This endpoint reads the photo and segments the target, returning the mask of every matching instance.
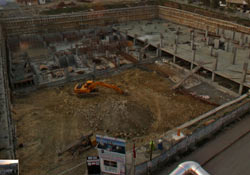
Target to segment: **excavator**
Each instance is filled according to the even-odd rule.
[[[96,86],[102,86],[108,88],[110,88],[116,91],[121,94],[125,94],[123,90],[122,90],[118,87],[114,85],[108,84],[103,82],[97,81],[95,82],[91,80],[88,80],[85,84],[79,83],[75,85],[74,90],[75,94],[82,95],[86,95],[94,93],[92,92],[97,92],[97,90]]]

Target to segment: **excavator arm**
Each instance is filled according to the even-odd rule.
[[[102,82],[93,82],[90,86],[89,88],[91,89],[95,89],[96,86],[102,86],[108,88],[110,88],[116,91],[121,94],[124,94],[123,90],[122,90],[118,87],[114,85],[109,84]]]

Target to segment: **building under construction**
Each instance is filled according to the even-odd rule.
[[[126,139],[128,150],[132,150],[132,143],[136,141],[138,148],[138,157],[133,168],[129,162],[126,170],[134,169],[135,174],[142,174],[146,172],[148,159],[146,145],[151,140],[162,138],[164,142],[164,151],[155,151],[152,155],[158,163],[153,163],[153,167],[157,167],[159,162],[167,162],[176,152],[184,150],[184,146],[173,147],[181,143],[179,138],[184,139],[185,149],[194,142],[201,140],[213,131],[217,131],[223,125],[233,120],[235,116],[229,119],[225,118],[237,109],[236,114],[243,115],[249,111],[248,90],[250,86],[248,71],[250,56],[250,28],[233,23],[163,6],[141,6],[137,7],[47,16],[17,17],[10,17],[2,18],[0,27],[1,47],[0,79],[1,87],[0,97],[1,101],[0,110],[1,116],[0,121],[0,158],[19,158],[21,165],[20,170],[21,174],[58,174],[82,161],[82,154],[86,156],[94,154],[93,149],[76,154],[58,155],[68,145],[87,133],[101,134]],[[73,92],[74,85],[78,82],[82,82],[88,80],[97,80],[117,85],[128,93],[126,97],[104,88],[100,88],[97,96],[89,98],[79,98]],[[191,140],[186,140],[197,133],[200,128],[204,128],[203,135]],[[85,173],[84,168],[77,168],[70,173],[76,174]],[[132,153],[128,151],[126,155],[130,161]]]

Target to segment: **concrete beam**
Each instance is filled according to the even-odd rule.
[[[194,63],[195,62],[195,58],[196,50],[194,50],[196,49],[192,50],[192,58],[190,70],[191,69],[192,71]]]
[[[233,49],[233,53],[232,64],[234,65],[236,61],[237,52],[237,48],[235,46]]]
[[[215,57],[215,60],[214,60],[213,71],[212,71],[212,81],[215,81],[215,71],[217,71],[217,65],[218,65],[218,55],[216,54],[217,56]],[[216,52],[217,53],[217,52]]]
[[[246,61],[243,65],[243,71],[242,75],[241,82],[239,89],[239,94],[241,95],[243,91],[243,89],[244,83],[246,79],[246,75],[248,70],[248,64]]]

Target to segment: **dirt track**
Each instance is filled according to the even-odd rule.
[[[50,170],[66,161],[73,163],[79,162],[79,158],[84,160],[85,155],[77,155],[74,157],[68,154],[58,157],[57,152],[86,133],[91,132],[124,138],[130,143],[134,137],[139,146],[139,144],[147,143],[150,138],[154,137],[195,117],[213,108],[211,105],[205,104],[189,95],[178,94],[170,89],[173,84],[170,80],[162,77],[155,73],[133,69],[112,77],[108,79],[102,80],[117,85],[123,89],[128,91],[129,96],[123,96],[110,89],[99,88],[99,95],[91,98],[82,98],[76,97],[73,93],[73,88],[74,84],[69,84],[59,88],[42,89],[24,97],[15,98],[14,103],[14,108],[17,114],[13,117],[17,125],[17,139],[18,145],[23,143],[23,147],[17,149],[17,155],[21,162],[21,175],[44,175]],[[91,150],[87,154],[91,154],[95,150]],[[70,164],[69,168],[75,166]]]

